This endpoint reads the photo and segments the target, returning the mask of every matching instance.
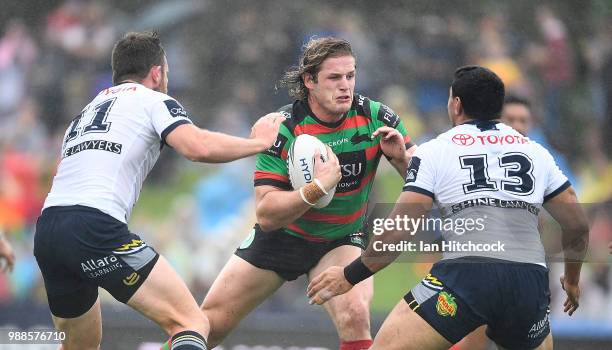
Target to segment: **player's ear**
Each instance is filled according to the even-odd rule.
[[[155,65],[154,67],[153,65],[150,71],[151,77],[154,83],[157,84],[161,84],[162,78],[162,66],[158,65]]]
[[[302,76],[303,82],[304,80],[304,85],[309,89],[313,89],[314,87],[315,82],[313,77],[312,74],[308,73],[303,73]]]
[[[454,115],[459,115],[463,114],[463,109],[461,101],[459,97],[457,96],[455,97],[453,97],[453,101],[452,106]]]

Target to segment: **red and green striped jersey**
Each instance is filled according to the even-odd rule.
[[[315,136],[330,147],[338,157],[341,167],[342,177],[336,188],[334,198],[328,206],[320,209],[312,208],[301,217],[283,229],[289,234],[314,241],[327,241],[342,238],[361,229],[365,216],[367,203],[378,164],[383,154],[379,144],[380,136],[371,141],[370,136],[377,128],[385,125],[397,129],[404,137],[407,149],[413,145],[400,119],[389,107],[361,95],[355,94],[351,108],[341,120],[335,123],[323,122],[314,115],[305,101],[297,101],[278,110],[287,118],[281,126],[276,142],[271,148],[257,156],[254,186],[266,185],[285,190],[292,190],[288,177],[287,162],[287,152],[295,138],[303,133]]]

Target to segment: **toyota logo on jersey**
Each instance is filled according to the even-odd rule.
[[[452,137],[453,144],[454,143],[463,146],[468,146],[473,145],[475,141],[474,137],[468,134],[457,134]]]

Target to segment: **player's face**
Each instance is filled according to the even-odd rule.
[[[337,119],[349,111],[352,104],[355,82],[355,60],[353,56],[348,55],[344,56],[327,58],[322,64],[318,74],[316,83],[309,74],[304,77],[305,84],[309,91],[309,97],[308,99],[311,109],[321,117],[329,119]]]
[[[532,123],[532,118],[531,113],[528,107],[522,104],[516,103],[509,103],[504,105],[502,113],[502,121],[506,124],[513,128],[523,135],[527,135],[528,132],[531,127]]]

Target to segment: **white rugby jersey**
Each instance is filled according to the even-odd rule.
[[[149,89],[138,83],[125,83],[101,91],[70,124],[64,136],[61,158],[51,189],[44,204],[44,208],[55,206],[82,205],[96,208],[127,224],[132,209],[139,195],[143,182],[158,158],[166,136],[178,126],[191,122],[185,110],[176,100],[166,94]]]
[[[472,121],[455,127],[418,147],[408,169],[404,191],[413,191],[431,196],[439,209],[442,217],[451,220],[454,224],[479,219],[481,224],[471,225],[471,229],[459,234],[462,230],[441,230],[444,239],[448,242],[493,244],[499,241],[504,244],[504,251],[492,252],[474,250],[464,251],[444,251],[443,259],[447,259],[465,256],[482,256],[513,261],[545,265],[545,254],[538,231],[538,214],[546,200],[568,188],[570,184],[546,149],[505,124],[494,121]]]

